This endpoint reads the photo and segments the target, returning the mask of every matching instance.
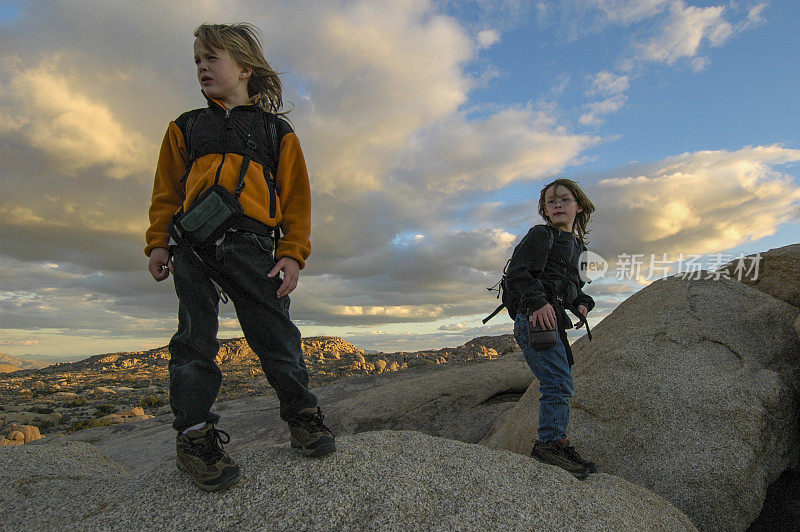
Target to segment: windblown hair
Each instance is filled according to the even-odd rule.
[[[571,192],[582,211],[577,213],[573,224],[572,231],[578,238],[582,244],[586,245],[589,241],[585,236],[590,232],[587,227],[590,221],[591,215],[595,210],[594,206],[577,182],[566,178],[559,178],[548,184],[541,190],[538,207],[539,213],[549,226],[552,222],[546,213],[546,208],[545,197],[547,190],[551,187],[563,186]]]
[[[229,52],[238,65],[252,68],[252,73],[248,82],[248,95],[252,99],[257,97],[257,103],[263,110],[282,116],[292,110],[283,111],[282,86],[278,73],[270,66],[264,57],[258,28],[249,23],[221,24],[204,24],[197,27],[193,34],[206,50],[221,49]]]

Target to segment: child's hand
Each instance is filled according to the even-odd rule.
[[[169,250],[166,248],[155,248],[151,250],[148,269],[154,279],[159,282],[167,278],[170,272],[174,273],[173,269],[173,265],[170,259]]]
[[[531,322],[536,326],[537,320],[544,329],[552,329],[556,328],[557,321],[554,308],[549,302],[547,304],[531,314]]]
[[[289,257],[282,257],[276,264],[274,268],[268,273],[268,277],[272,278],[282,270],[284,275],[283,281],[277,292],[277,297],[280,298],[289,294],[296,288],[299,276],[299,263],[295,260]]]
[[[580,320],[573,328],[578,329],[583,326],[586,321],[586,316],[588,312],[588,308],[583,305],[578,305],[578,311],[584,316]]]

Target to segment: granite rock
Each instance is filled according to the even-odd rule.
[[[0,449],[0,460],[9,467],[0,468],[0,506],[4,508],[3,526],[16,530],[35,523],[37,530],[196,529],[201,515],[203,530],[255,529],[278,530],[593,530],[695,530],[690,520],[662,497],[617,477],[598,473],[582,483],[560,469],[510,453],[408,431],[377,431],[339,438],[339,451],[322,459],[310,461],[291,452],[288,445],[258,443],[235,455],[243,473],[240,482],[226,492],[210,494],[199,491],[172,463],[153,470],[134,472],[113,462],[89,443],[61,441],[47,446],[26,446]]]
[[[799,310],[740,282],[728,280],[687,281],[672,277],[655,282],[629,298],[594,328],[594,341],[583,338],[573,345],[576,362],[573,368],[576,392],[572,403],[569,436],[582,455],[597,462],[600,471],[619,476],[660,494],[686,513],[701,530],[744,530],[758,516],[768,487],[787,467],[797,467],[800,444],[798,421],[798,380],[800,365],[800,341],[792,327]],[[527,454],[537,436],[539,386],[535,382],[487,440],[487,445]]]

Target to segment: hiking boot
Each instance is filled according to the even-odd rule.
[[[594,473],[598,470],[594,462],[585,460],[580,456],[573,446],[571,446],[568,439],[565,439],[557,442],[562,448],[565,454],[572,460],[583,465],[588,473]]]
[[[224,451],[222,447],[230,441],[229,435],[225,432],[215,428],[213,424],[209,423],[203,429],[187,431],[185,434],[179,433],[176,440],[176,450],[177,454],[176,463],[178,469],[188,473],[191,479],[202,491],[218,491],[228,488],[238,481],[240,474],[239,467]]]
[[[300,410],[288,423],[291,436],[291,449],[308,457],[317,457],[329,454],[335,451],[335,434],[323,424],[323,416],[320,407],[311,407]]]
[[[555,441],[549,442],[536,441],[531,452],[531,456],[541,462],[557,466],[567,471],[577,478],[581,480],[585,479],[589,474],[583,463],[576,461],[567,454],[564,449],[566,447],[560,442]]]

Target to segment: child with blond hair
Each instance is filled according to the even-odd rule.
[[[306,456],[321,456],[335,451],[335,435],[326,427],[316,398],[308,388],[308,373],[302,356],[300,333],[289,317],[289,296],[310,253],[310,184],[298,137],[283,117],[281,80],[264,58],[256,28],[248,23],[202,25],[194,31],[194,58],[198,82],[209,105],[185,113],[170,123],[162,144],[155,176],[145,252],[149,257],[149,271],[157,282],[172,274],[179,303],[178,328],[169,345],[170,404],[175,417],[177,465],[204,491],[227,489],[239,479],[239,468],[222,447],[231,440],[226,432],[215,428],[220,416],[210,411],[221,386],[222,374],[215,361],[219,346],[217,338],[219,299],[231,298],[247,342],[260,360],[264,372],[280,402],[280,417],[288,423],[292,448]]]

